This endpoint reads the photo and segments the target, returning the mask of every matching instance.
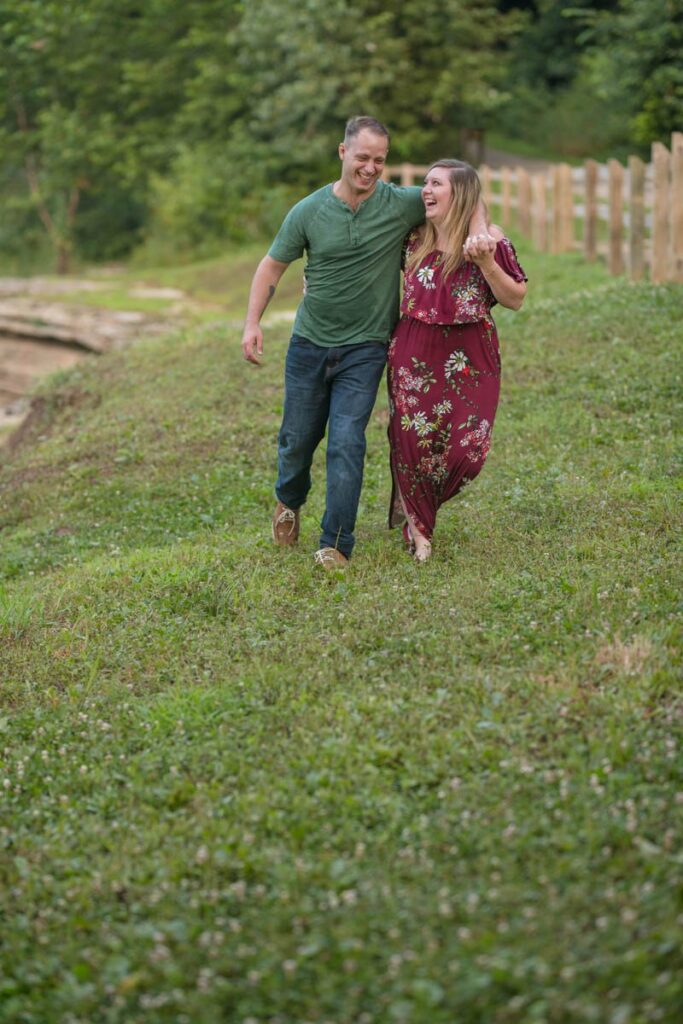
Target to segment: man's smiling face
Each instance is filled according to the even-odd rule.
[[[353,193],[360,196],[369,196],[375,188],[385,166],[388,149],[388,138],[363,128],[357,135],[352,137],[348,144],[340,143],[339,152],[342,163],[341,181]]]

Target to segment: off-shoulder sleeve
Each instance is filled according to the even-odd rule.
[[[518,282],[526,282],[528,279],[524,271],[519,264],[514,246],[509,239],[504,238],[498,241],[494,257],[499,266],[514,280]]]
[[[406,264],[416,247],[419,237],[417,232],[414,228],[405,236],[403,243],[401,257],[401,270],[405,270]]]

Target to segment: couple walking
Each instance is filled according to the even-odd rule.
[[[499,393],[500,361],[497,336],[490,310],[495,301],[516,310],[524,299],[526,281],[511,244],[497,227],[488,225],[475,170],[458,160],[440,160],[429,169],[423,187],[399,187],[381,180],[389,145],[389,134],[382,124],[370,117],[351,118],[339,148],[341,178],[304,198],[291,209],[253,278],[242,344],[244,358],[258,366],[264,349],[260,319],[289,263],[307,254],[304,297],[298,308],[286,360],[284,412],[278,447],[277,503],[273,517],[273,540],[282,547],[297,543],[300,511],[310,488],[312,455],[328,429],[326,505],[316,562],[328,569],[347,566],[354,544],[354,530],[362,483],[366,428],[387,359],[390,409],[389,441],[392,485],[389,525],[402,525],[408,550],[421,562],[429,558],[438,507],[478,474],[488,453]],[[399,276],[403,268],[404,291],[399,310]]]

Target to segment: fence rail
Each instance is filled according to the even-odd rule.
[[[579,250],[588,261],[604,256],[609,272],[616,275],[626,273],[633,281],[642,278],[647,268],[652,282],[683,281],[683,131],[672,134],[670,149],[658,142],[652,144],[650,164],[635,156],[629,157],[626,165],[611,159],[605,165],[589,159],[579,168],[563,163],[552,165],[544,172],[531,173],[521,166],[494,169],[484,164],[479,169],[483,195],[494,217],[506,228],[512,226],[541,250],[556,253]],[[385,168],[385,179],[398,178],[406,186],[424,175],[429,167],[405,163]]]

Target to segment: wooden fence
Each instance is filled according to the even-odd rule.
[[[652,282],[683,281],[683,131],[672,134],[670,150],[661,143],[653,143],[650,164],[632,155],[625,166],[615,159],[603,164],[588,159],[581,168],[562,163],[551,165],[545,172],[531,173],[522,167],[504,167],[495,170],[483,164],[479,169],[483,193],[493,219],[529,238],[538,249],[555,253],[579,250],[589,260],[605,257],[610,274],[627,274],[633,281],[642,278],[647,267]],[[402,184],[412,184],[423,177],[428,167],[406,164],[386,168],[385,178],[399,178]]]

